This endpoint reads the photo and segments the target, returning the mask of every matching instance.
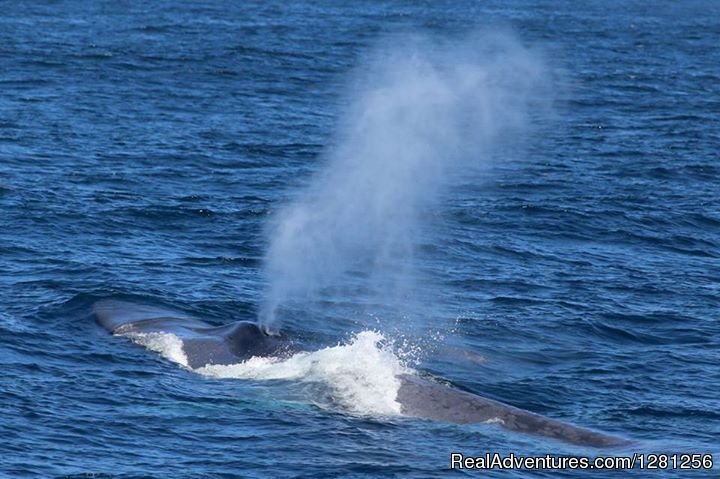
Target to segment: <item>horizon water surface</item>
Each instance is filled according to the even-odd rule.
[[[585,477],[582,471],[450,471],[450,452],[532,455],[559,454],[708,453],[720,462],[720,192],[720,53],[720,5],[710,2],[406,2],[174,3],[6,2],[0,22],[0,357],[2,361],[0,477],[436,477],[459,474],[487,477]],[[218,325],[256,319],[292,338],[306,351],[286,359],[258,358],[231,366],[185,367],[182,346],[166,335],[133,338],[158,354],[102,330],[89,311],[103,297],[171,307]],[[506,431],[494,424],[454,425],[399,416],[396,375],[410,371],[550,417],[634,440],[630,449],[599,451]],[[592,471],[594,477],[717,477],[713,471]]]

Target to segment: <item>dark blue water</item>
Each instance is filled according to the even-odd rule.
[[[346,117],[355,76],[370,54],[392,49],[399,37],[413,33],[450,43],[476,29],[508,29],[544,63],[553,107],[535,113],[518,141],[498,143],[480,171],[454,172],[454,181],[427,210],[413,260],[432,299],[392,318],[352,298],[295,306],[283,328],[313,349],[352,342],[352,334],[372,328],[416,351],[414,368],[442,377],[458,387],[546,415],[637,440],[631,451],[713,453],[720,462],[720,115],[720,4],[713,2],[381,2],[193,3],[159,2],[5,2],[0,20],[0,431],[0,474],[9,477],[91,476],[122,477],[435,477],[449,474],[449,453],[598,454],[591,451],[486,425],[463,426],[353,413],[347,401],[292,380],[213,378],[192,372],[99,328],[89,313],[94,301],[106,297],[173,306],[217,324],[258,317],[269,280],[262,272],[270,219],[328,162],[326,151]],[[502,472],[496,477],[572,477],[582,472]]]

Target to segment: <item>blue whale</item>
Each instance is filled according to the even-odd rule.
[[[217,364],[223,365],[241,362],[252,357],[287,357],[296,351],[294,344],[288,339],[278,335],[270,334],[254,322],[240,321],[218,327],[178,312],[156,307],[114,300],[103,300],[93,304],[93,311],[99,323],[113,334],[156,333],[171,333],[181,339],[183,351],[191,368]],[[415,375],[405,374],[398,377],[400,384],[396,398],[404,415],[436,421],[462,424],[475,423],[497,423],[512,431],[548,437],[576,445],[596,447],[618,447],[632,444],[628,440],[572,425],[527,411],[510,405],[456,389]]]

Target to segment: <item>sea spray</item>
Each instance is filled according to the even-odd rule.
[[[401,413],[400,406],[396,399],[400,383],[399,375],[413,373],[393,351],[392,345],[387,343],[383,335],[375,331],[363,331],[353,336],[348,342],[316,351],[297,353],[289,358],[255,357],[241,363],[229,365],[208,365],[195,371],[208,377],[262,380],[292,380],[307,384],[314,384],[325,388],[330,396],[327,404],[322,404],[322,400],[317,395],[312,399],[320,405],[331,407],[340,406],[343,411],[363,415],[396,415]]]
[[[119,336],[127,337],[135,343],[145,347],[149,350],[156,352],[165,358],[178,364],[185,367],[189,367],[189,363],[183,348],[183,341],[177,336],[171,333],[160,332],[140,333],[134,332],[132,333],[120,333]]]
[[[411,366],[415,361],[415,352],[405,344],[398,344],[385,338],[383,334],[377,331],[366,330],[353,335],[342,343],[314,351],[298,352],[289,357],[254,357],[234,364],[220,365],[208,365],[195,369],[190,368],[182,339],[171,333],[131,333],[119,334],[152,351],[158,352],[165,358],[206,377],[243,379],[261,381],[290,380],[313,386],[313,394],[308,398],[319,406],[332,410],[339,408],[346,413],[375,416],[393,416],[401,413],[400,405],[396,400],[402,374],[416,374]]]
[[[486,33],[455,41],[413,37],[394,43],[390,49],[378,49],[352,83],[351,97],[333,146],[324,151],[324,164],[294,201],[279,210],[269,228],[269,245],[263,265],[268,284],[259,318],[269,329],[278,326],[280,308],[300,301],[301,306],[340,290],[348,302],[356,291],[372,296],[371,304],[392,304],[402,311],[413,299],[413,281],[418,277],[414,259],[418,235],[422,234],[423,218],[453,177],[475,173],[499,143],[522,136],[531,108],[544,105],[545,69],[538,56],[509,34]]]

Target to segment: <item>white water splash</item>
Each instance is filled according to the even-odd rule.
[[[400,405],[396,399],[400,383],[398,376],[402,374],[412,374],[414,370],[406,366],[404,361],[393,352],[393,348],[381,333],[374,331],[364,331],[355,335],[346,343],[312,352],[301,352],[285,359],[273,357],[255,357],[240,363],[228,365],[209,365],[195,369],[190,368],[183,346],[182,339],[173,334],[161,332],[143,333],[130,332],[118,334],[161,355],[165,358],[204,376],[218,378],[248,379],[257,381],[274,380],[291,380],[303,383],[321,385],[330,392],[333,406],[338,406],[345,412],[359,415],[378,416],[392,416],[401,414]],[[400,355],[408,345],[400,344]]]
[[[231,365],[210,365],[196,370],[199,374],[219,378],[231,378],[261,380],[273,380],[282,379],[321,384],[329,388],[334,402],[346,411],[354,414],[380,416],[400,414],[400,405],[396,400],[398,390],[400,386],[398,375],[411,372],[385,343],[383,335],[374,331],[364,331],[355,335],[350,342],[312,352],[298,353],[287,359],[256,357],[242,363]]]
[[[189,363],[186,355],[183,349],[183,341],[177,336],[171,333],[159,332],[143,333],[132,332],[116,334],[119,336],[127,337],[137,344],[141,345],[152,351],[156,352],[165,358],[187,368]]]

